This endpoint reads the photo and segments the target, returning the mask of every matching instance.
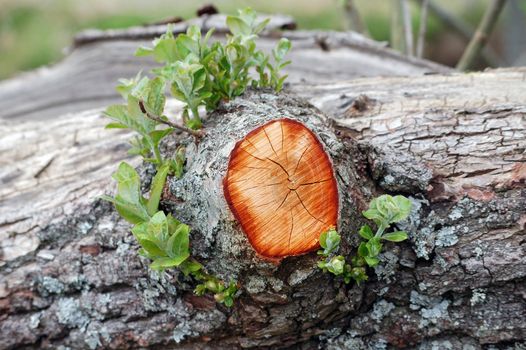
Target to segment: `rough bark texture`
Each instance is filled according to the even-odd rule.
[[[526,306],[526,188],[526,109],[525,70],[499,70],[482,73],[361,79],[345,82],[291,84],[289,90],[309,100],[326,114],[291,94],[252,93],[223,106],[206,121],[208,136],[198,145],[178,134],[165,143],[163,152],[171,152],[179,142],[188,145],[187,174],[180,180],[170,179],[162,206],[193,226],[192,251],[211,271],[225,278],[238,278],[243,292],[231,310],[191,293],[194,282],[173,271],[161,274],[148,271],[148,262],[139,257],[129,227],[108,204],[95,199],[97,195],[114,191],[109,175],[125,157],[127,132],[102,130],[105,121],[99,108],[60,116],[70,102],[58,103],[55,116],[44,119],[6,114],[1,122],[0,215],[0,348],[160,348],[192,348],[279,347],[377,349],[389,348],[456,349],[520,348],[524,346]],[[361,286],[347,285],[316,269],[316,254],[290,258],[276,265],[257,258],[236,225],[221,195],[220,182],[232,144],[264,121],[285,116],[301,120],[318,134],[334,163],[342,202],[340,215],[344,255],[352,255],[357,243],[356,230],[362,223],[359,213],[378,192],[403,193],[412,199],[415,207],[409,219],[399,226],[410,233],[410,241],[388,246],[377,269],[369,272],[371,280]],[[2,101],[15,85],[25,81],[20,78],[1,84]],[[151,178],[152,169],[128,158],[138,166],[145,183]],[[28,81],[45,85],[47,77],[31,76]],[[181,105],[170,101],[170,115],[175,115]],[[73,97],[71,107],[80,108]],[[52,69],[58,72],[67,62]]]

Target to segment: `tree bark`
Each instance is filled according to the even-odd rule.
[[[128,226],[108,204],[95,198],[102,193],[114,193],[110,174],[123,158],[137,166],[145,184],[153,176],[151,167],[140,164],[136,158],[126,158],[127,131],[102,130],[106,121],[97,109],[40,120],[2,119],[0,211],[0,348],[171,348],[327,347],[336,349],[413,348],[520,348],[526,337],[526,253],[525,249],[526,199],[526,115],[525,69],[511,69],[479,73],[357,79],[345,82],[291,84],[287,93],[250,92],[213,112],[205,122],[206,137],[198,144],[181,134],[174,135],[162,147],[167,155],[179,144],[187,145],[187,170],[182,180],[170,179],[162,201],[163,208],[192,226],[192,252],[209,270],[225,279],[236,278],[241,284],[241,295],[230,310],[207,298],[192,295],[193,282],[174,270],[159,274],[148,270],[148,262],[137,255],[137,246]],[[398,227],[409,231],[410,241],[386,247],[380,266],[369,272],[370,280],[360,286],[347,285],[316,268],[316,253],[288,258],[275,265],[256,256],[222,198],[221,182],[233,144],[248,132],[271,119],[282,117],[300,120],[317,134],[333,161],[341,199],[339,228],[343,236],[342,254],[352,256],[358,243],[357,230],[364,222],[360,214],[373,196],[386,192],[406,194],[415,204],[410,218]],[[176,115],[181,105],[169,100],[168,115]]]

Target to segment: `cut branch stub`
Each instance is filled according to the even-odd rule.
[[[337,186],[330,160],[318,138],[309,129],[299,122],[289,119],[278,119],[270,122],[253,130],[243,139],[237,143],[231,154],[227,172],[224,182],[224,191],[228,204],[256,252],[266,258],[280,258],[307,253],[318,248],[320,234],[329,228],[336,226],[338,217],[338,197]]]

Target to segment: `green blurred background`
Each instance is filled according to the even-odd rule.
[[[0,0],[0,80],[10,77],[21,71],[25,71],[60,60],[76,32],[88,28],[119,28],[153,22],[175,16],[190,18],[194,16],[196,9],[207,3],[213,3],[222,13],[234,13],[236,9],[248,6],[265,13],[282,13],[290,15],[296,19],[299,29],[324,29],[343,30],[345,21],[342,0],[268,0],[264,1],[246,0],[199,1],[193,0],[41,0]],[[498,23],[490,44],[498,58],[497,65],[502,66],[524,64],[521,54],[526,46],[526,26],[524,21],[526,10],[526,0],[510,0],[514,5],[507,5]],[[428,21],[425,57],[454,67],[466,44],[465,39],[453,31],[431,12]],[[388,41],[390,36],[391,13],[393,4],[392,0],[355,0],[354,2],[365,23],[370,34],[375,40]],[[489,0],[435,0],[434,2],[454,16],[474,28],[480,19]],[[416,34],[419,20],[419,7],[416,0],[410,2],[413,26]],[[488,62],[480,61],[478,68],[487,66]]]

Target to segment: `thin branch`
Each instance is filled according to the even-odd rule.
[[[344,0],[345,20],[345,30],[352,30],[365,35],[369,36],[368,30],[361,17],[356,6],[355,5],[353,0]]]
[[[441,7],[434,1],[430,0],[429,3],[429,11],[437,17],[449,28],[453,30],[459,34],[462,38],[468,42],[473,37],[474,33],[474,29],[468,24],[461,19],[454,16],[445,10]],[[482,56],[488,64],[493,66],[497,66],[500,60],[498,56],[490,47],[485,47],[482,52]]]
[[[194,130],[191,129],[181,125],[176,124],[168,120],[162,119],[162,118],[147,111],[144,105],[143,101],[139,101],[139,106],[141,110],[148,118],[158,122],[169,126],[173,128],[190,134],[196,138],[197,139],[201,138],[205,135],[202,131]]]
[[[488,6],[480,23],[476,31],[458,63],[456,68],[460,70],[465,70],[471,67],[489,38],[498,19],[499,15],[503,8],[507,0],[492,0]]]
[[[403,33],[404,30],[401,15],[401,0],[391,1],[392,10],[391,8],[391,18],[390,39],[390,43],[392,48],[401,52],[404,52],[406,46],[404,42],[404,38]]]
[[[414,56],[413,45],[413,35],[411,19],[410,8],[409,10],[408,0],[401,0],[401,9],[402,13],[403,23],[405,42],[405,51],[407,56]]]
[[[426,32],[427,28],[428,9],[429,5],[429,0],[422,0],[421,7],[421,13],[419,27],[419,31],[417,45],[417,49],[416,54],[418,58],[422,58],[424,49]]]

